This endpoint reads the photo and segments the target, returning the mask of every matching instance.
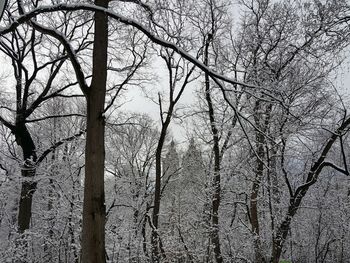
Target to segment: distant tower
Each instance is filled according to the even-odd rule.
[[[200,149],[198,145],[192,137],[189,142],[188,148],[184,154],[182,160],[182,165],[180,186],[181,192],[179,196],[182,210],[181,218],[186,221],[185,218],[190,219],[193,224],[202,220],[203,214],[203,209],[206,210],[207,190],[207,179],[205,167]]]
[[[175,142],[172,140],[168,148],[168,151],[163,161],[162,178],[162,185],[167,184],[166,189],[166,193],[172,190],[168,188],[172,188],[175,187],[174,182],[178,180],[178,178],[180,167],[180,159],[178,154],[176,148]]]
[[[183,179],[182,177],[183,184],[188,186],[195,187],[195,185],[198,185],[204,182],[205,178],[205,173],[203,161],[201,153],[196,144],[194,139],[192,138],[191,137],[188,148],[183,157],[182,162],[182,171]]]

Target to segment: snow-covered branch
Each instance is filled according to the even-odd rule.
[[[87,4],[57,4],[59,5],[46,6],[42,6],[34,9],[30,11],[19,17],[7,27],[0,29],[0,36],[8,33],[16,29],[20,25],[29,21],[33,18],[41,14],[62,11],[74,11],[83,10],[95,12],[102,12],[119,22],[133,27],[137,29],[143,33],[153,42],[157,44],[166,48],[170,48],[205,72],[210,75],[210,77],[229,83],[233,85],[240,85],[249,88],[258,88],[258,86],[252,84],[241,82],[231,78],[218,73],[206,66],[200,61],[180,47],[173,43],[169,41],[163,39],[157,36],[139,22],[133,19],[125,17],[109,9],[104,8],[93,5]],[[63,41],[68,43],[68,41]]]

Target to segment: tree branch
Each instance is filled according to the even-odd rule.
[[[78,133],[72,136],[61,140],[57,142],[49,148],[43,152],[36,162],[35,164],[37,165],[41,163],[46,157],[46,156],[52,152],[61,145],[65,143],[73,140],[79,137],[85,133],[86,131],[87,130],[83,130]]]
[[[121,23],[131,26],[137,29],[143,33],[153,42],[159,45],[170,49],[174,51],[189,61],[208,74],[213,78],[235,85],[239,85],[250,88],[255,89],[260,87],[252,84],[241,82],[218,73],[206,66],[203,63],[175,44],[169,41],[163,39],[155,35],[143,25],[137,21],[130,18],[125,17],[110,10],[105,8],[93,5],[87,4],[76,4],[72,5],[68,4],[56,4],[58,5],[46,6],[42,6],[34,9],[24,14],[19,17],[8,26],[4,28],[0,29],[0,36],[10,32],[17,28],[19,25],[27,22],[38,15],[44,13],[48,13],[60,11],[74,11],[83,10],[97,12],[102,12]],[[64,37],[54,30],[53,29],[43,28],[44,29],[43,33],[52,34],[63,43],[67,44]],[[58,33],[58,35],[54,34]],[[78,72],[80,74],[79,69]]]
[[[0,117],[0,122],[4,125],[9,129],[10,129],[12,132],[15,128],[16,127],[2,117],[1,115]]]
[[[74,114],[69,114],[53,115],[47,116],[40,118],[32,119],[30,120],[26,120],[26,123],[37,122],[49,119],[56,118],[74,117],[86,117],[85,115],[81,114],[76,114],[72,113]]]
[[[36,22],[32,22],[33,27],[35,28],[42,33],[45,34],[49,35],[55,38],[61,42],[65,49],[71,62],[76,75],[77,80],[81,89],[85,96],[88,92],[88,86],[85,80],[85,77],[83,71],[79,62],[78,61],[75,50],[73,48],[70,44],[66,37],[63,34],[56,30],[40,25]]]

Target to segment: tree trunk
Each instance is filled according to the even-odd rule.
[[[319,175],[322,171],[326,164],[325,160],[334,143],[343,132],[346,129],[350,126],[350,117],[346,118],[340,126],[336,131],[333,132],[325,145],[318,159],[314,162],[309,171],[307,177],[306,182],[300,186],[296,189],[294,194],[290,198],[288,210],[284,218],[277,231],[275,241],[272,248],[272,255],[271,262],[278,263],[282,253],[282,250],[289,232],[291,223],[293,218],[297,212],[303,199],[312,185],[316,183]],[[343,171],[344,174],[349,175],[347,169]]]
[[[106,262],[105,249],[105,208],[104,185],[104,171],[105,149],[104,141],[105,125],[104,115],[103,117],[106,90],[107,72],[108,23],[108,18],[104,13],[96,12],[94,17],[95,19],[95,27],[93,57],[93,69],[91,86],[86,95],[87,103],[87,125],[86,142],[85,165],[84,199],[83,214],[82,245],[82,263],[102,263]],[[95,4],[99,6],[108,7],[108,0],[96,0]]]
[[[24,181],[26,182],[22,182],[21,191],[20,202],[19,202],[18,223],[18,232],[20,233],[24,233],[26,229],[27,230],[29,229],[32,211],[32,203],[33,195],[36,190],[36,182]]]
[[[253,183],[252,189],[250,195],[250,216],[254,240],[255,258],[255,263],[261,263],[266,262],[262,252],[260,233],[260,229],[258,209],[258,204],[259,192],[261,184],[264,174],[264,169],[265,149],[266,144],[265,133],[266,133],[270,118],[271,105],[268,105],[264,115],[260,113],[263,109],[263,105],[261,105],[261,101],[257,100],[255,104],[254,111],[254,118],[256,126],[261,130],[255,130],[256,147],[256,160],[257,158],[255,176]]]
[[[279,227],[276,234],[276,237],[273,243],[272,252],[272,257],[271,262],[274,263],[278,263],[282,253],[282,249],[284,245],[284,243],[287,237],[290,227],[291,221],[295,214],[298,208],[293,206],[295,205],[291,205],[288,209],[288,211],[287,215],[284,220]]]
[[[155,186],[154,201],[154,205],[152,217],[152,225],[153,223],[152,230],[151,240],[152,246],[152,262],[156,263],[161,261],[161,256],[165,257],[158,230],[159,226],[159,217],[161,197],[161,186],[162,168],[161,163],[162,165],[162,152],[168,128],[170,124],[176,101],[174,101],[172,95],[170,98],[170,103],[165,120],[162,124],[161,131],[156,151],[156,158],[155,162],[156,168],[156,177]]]
[[[161,155],[165,139],[168,126],[170,122],[170,118],[167,118],[166,123],[163,124],[156,152],[156,177],[155,186],[154,201],[154,205],[152,217],[152,222],[153,226],[151,239],[152,247],[152,262],[157,263],[155,262],[160,262],[160,256],[159,249],[160,243],[158,230],[159,224],[160,201],[161,199],[161,177],[162,173],[161,168]]]
[[[17,144],[22,148],[23,154],[24,164],[21,172],[22,176],[25,181],[22,182],[20,200],[19,199],[18,222],[18,233],[24,233],[28,229],[29,229],[32,212],[32,201],[33,195],[36,190],[36,183],[33,178],[34,178],[36,171],[35,167],[35,163],[37,159],[36,150],[34,143],[30,134],[25,124],[23,123],[17,123],[14,132]]]
[[[213,141],[214,165],[214,173],[212,187],[213,185],[212,208],[212,235],[211,240],[214,250],[215,259],[217,263],[222,263],[223,259],[221,253],[221,249],[219,233],[219,211],[221,196],[221,186],[220,182],[221,180],[220,173],[221,153],[220,155],[219,141],[220,141],[216,124],[213,105],[210,92],[210,85],[209,78],[208,74],[205,74],[205,91],[206,99],[208,106],[208,111]],[[212,35],[208,35],[206,43],[205,50],[204,64],[208,67],[208,51],[210,42],[212,39]]]
[[[264,145],[263,147],[264,135],[257,132],[258,147],[257,151],[257,155],[259,159],[257,161],[257,168],[254,180],[250,197],[250,215],[251,219],[252,231],[254,236],[255,258],[255,263],[260,263],[264,262],[264,258],[263,258],[261,245],[260,234],[259,218],[258,211],[258,201],[259,191],[263,174],[264,165],[262,159],[264,156]]]

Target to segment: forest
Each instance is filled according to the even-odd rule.
[[[350,83],[349,60],[350,28],[350,0],[52,0],[0,0],[0,125],[0,263],[213,263],[319,263],[350,262],[350,174],[348,164],[350,157]]]

